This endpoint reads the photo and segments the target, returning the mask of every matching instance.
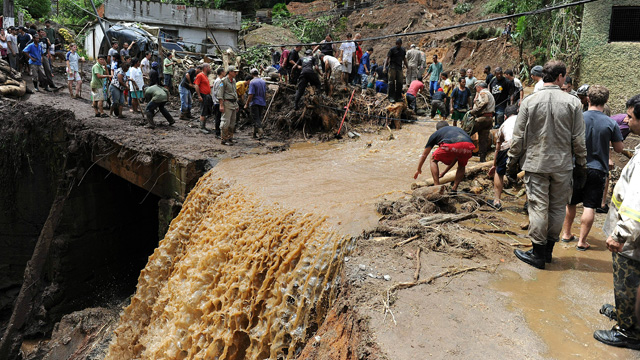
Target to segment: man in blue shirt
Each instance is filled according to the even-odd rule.
[[[373,47],[369,47],[362,57],[359,66],[358,73],[361,77],[361,86],[363,91],[367,89],[368,83],[368,77],[371,71],[370,57],[373,51]]]
[[[250,72],[253,77],[249,84],[248,96],[247,101],[245,104],[245,110],[250,104],[251,108],[251,116],[253,120],[254,129],[253,134],[253,138],[262,139],[263,135],[263,130],[261,122],[264,110],[266,106],[266,84],[264,80],[259,77],[259,71],[254,67]]]
[[[38,84],[39,76],[45,84],[45,90],[49,92],[50,91],[42,63],[42,49],[39,42],[39,35],[35,34],[33,37],[33,42],[29,44],[24,48],[23,53],[29,58],[30,72],[34,86],[34,90],[39,92]]]
[[[602,112],[610,94],[606,87],[599,85],[594,85],[589,88],[587,95],[589,103],[588,111],[584,112],[586,146],[587,150],[587,180],[582,190],[574,187],[572,198],[566,209],[566,214],[563,226],[562,242],[569,242],[577,238],[571,234],[571,229],[576,213],[576,205],[582,202],[584,207],[577,246],[577,250],[584,251],[590,247],[586,240],[594,221],[595,209],[601,205],[605,183],[609,169],[609,148],[611,143],[615,151],[619,153],[623,151],[623,138],[618,125],[615,121]]]

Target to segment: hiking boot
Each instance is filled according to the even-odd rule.
[[[614,306],[610,304],[604,304],[599,311],[599,313],[604,315],[610,319],[610,320],[617,321],[617,315],[616,310]]]
[[[619,347],[627,348],[636,350],[640,350],[640,340],[627,330],[623,329],[616,325],[610,330],[599,330],[595,331],[593,335],[595,339],[599,341],[608,345]]]
[[[545,263],[551,263],[552,261],[552,255],[554,246],[556,242],[557,241],[549,241],[548,239],[545,249]]]
[[[192,114],[191,115],[191,110],[190,109],[186,112],[186,116],[188,119],[192,119],[194,118]]]
[[[545,269],[545,251],[546,245],[541,245],[533,243],[532,246],[534,247],[530,250],[525,252],[519,249],[515,249],[514,252],[515,256],[520,260],[530,265],[539,269]]]
[[[151,112],[147,111],[145,112],[147,123],[148,124],[150,128],[155,128],[155,124],[153,120],[153,115]]]
[[[187,117],[187,113],[183,112],[182,111],[179,117],[180,120],[188,120],[189,118]]]
[[[43,89],[47,92],[52,92],[52,90],[47,86]]]

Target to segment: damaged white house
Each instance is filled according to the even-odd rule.
[[[98,12],[104,19],[105,30],[119,22],[134,23],[140,23],[146,26],[159,29],[159,37],[164,41],[177,42],[200,53],[212,53],[214,48],[212,41],[217,43],[222,49],[231,48],[236,49],[238,33],[241,28],[241,12],[221,10],[162,3],[157,1],[135,0],[105,0]],[[108,47],[99,24],[97,22],[86,31],[85,47],[88,57],[94,59],[100,54],[106,54]]]

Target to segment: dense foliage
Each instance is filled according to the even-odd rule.
[[[547,60],[553,58],[565,61],[571,71],[577,68],[579,60],[578,48],[583,7],[579,5],[550,12],[518,18],[515,22],[512,35],[514,41],[520,49],[521,57],[525,49],[534,55],[536,64],[542,64]],[[563,3],[558,0],[521,0],[517,1],[507,0],[489,0],[484,6],[485,14],[493,13],[512,14],[534,10]]]

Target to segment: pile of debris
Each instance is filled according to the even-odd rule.
[[[22,78],[21,73],[11,68],[8,62],[0,59],[0,95],[7,97],[20,97],[24,95],[27,89],[26,83]]]
[[[371,89],[362,94],[360,88],[349,88],[344,86],[334,89],[332,96],[327,96],[325,91],[318,93],[317,89],[311,86],[307,87],[305,95],[301,100],[299,110],[294,109],[296,87],[289,84],[279,83],[274,93],[267,100],[268,107],[263,125],[268,135],[283,138],[289,138],[300,133],[305,139],[318,132],[321,140],[328,140],[339,129],[348,106],[348,111],[339,135],[344,135],[357,126],[401,128],[401,121],[413,121],[417,119],[416,114],[408,108],[405,102],[390,103],[385,93],[377,93]],[[240,121],[239,126],[246,125],[249,121]]]

